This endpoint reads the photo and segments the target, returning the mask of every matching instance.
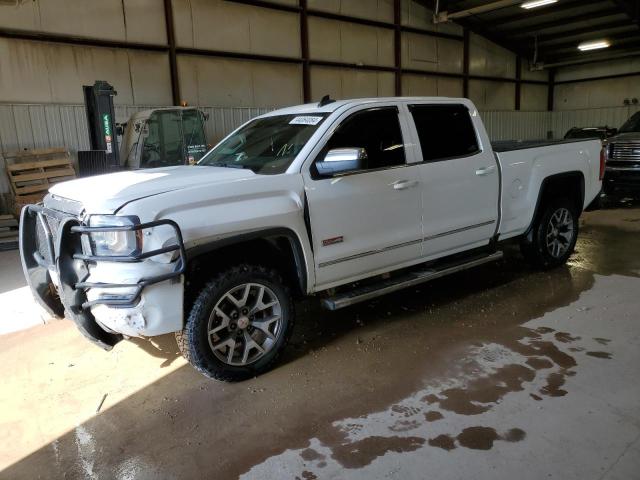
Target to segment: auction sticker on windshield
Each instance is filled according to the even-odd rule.
[[[296,125],[316,125],[324,118],[320,116],[297,116],[292,119],[289,123],[289,124]]]

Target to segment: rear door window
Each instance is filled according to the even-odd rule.
[[[418,135],[424,162],[431,162],[473,155],[480,151],[474,127],[467,108],[463,105],[410,105],[409,109],[412,115]]]

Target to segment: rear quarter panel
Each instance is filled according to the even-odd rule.
[[[585,190],[583,209],[590,203],[600,191],[599,168],[601,144],[599,140],[583,141],[557,144],[497,153],[502,172],[502,192],[501,203],[502,215],[499,231],[501,240],[525,233],[532,221],[544,179],[555,175],[570,172],[581,172],[584,178]]]

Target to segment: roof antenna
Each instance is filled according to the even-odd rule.
[[[318,107],[322,107],[328,104],[335,102],[335,100],[330,98],[330,95],[324,95],[321,100],[318,104]]]

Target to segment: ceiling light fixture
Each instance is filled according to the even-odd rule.
[[[581,51],[587,51],[599,49],[606,48],[610,46],[609,42],[605,40],[600,41],[588,42],[578,45],[578,49]]]
[[[535,0],[527,2],[521,4],[521,7],[525,9],[531,9],[543,6],[552,4],[557,2],[559,0]]]

